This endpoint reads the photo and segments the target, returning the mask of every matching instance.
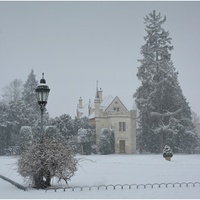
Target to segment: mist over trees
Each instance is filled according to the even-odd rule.
[[[0,133],[1,142],[0,149],[0,155],[9,154],[17,154],[20,147],[20,131],[21,127],[26,126],[31,126],[33,129],[38,126],[38,122],[40,114],[39,107],[36,107],[37,103],[34,104],[34,101],[37,102],[34,94],[36,85],[37,86],[38,82],[35,77],[33,70],[32,69],[24,85],[21,79],[16,79],[7,86],[3,88],[3,92],[2,99],[0,103]],[[32,97],[29,100],[28,97]]]
[[[169,32],[164,29],[162,25],[166,22],[166,17],[162,17],[160,13],[152,12],[144,18],[145,28],[147,35],[144,37],[145,43],[141,48],[141,54],[143,58],[139,60],[140,64],[137,75],[138,79],[141,81],[141,85],[134,94],[135,101],[139,111],[139,127],[140,133],[138,142],[141,148],[149,152],[162,152],[164,145],[170,145],[174,152],[192,153],[197,145],[197,136],[194,129],[194,125],[192,121],[191,110],[184,96],[178,81],[178,73],[173,65],[171,58],[171,52],[173,48],[171,44],[171,39],[169,36]]]
[[[11,82],[6,86],[3,89],[2,99],[0,101],[0,155],[13,155],[20,154],[27,150],[33,140],[39,139],[40,135],[40,123],[41,113],[40,108],[37,102],[35,90],[38,85],[38,80],[37,80],[33,70],[32,69],[24,84],[21,79],[16,79]],[[71,146],[74,152],[84,154],[90,154],[94,151],[95,135],[94,137],[95,127],[90,126],[88,118],[77,119],[79,118],[72,119],[70,115],[64,114],[58,117],[51,118],[46,110],[44,117],[44,121],[45,133],[52,133],[55,137],[55,133],[63,137],[63,140],[68,140],[69,145]],[[82,128],[86,130],[88,134],[88,140],[92,140],[87,143],[85,141],[86,137],[80,140],[80,133],[79,129],[83,129]],[[84,146],[84,151],[80,150],[82,147],[79,146]]]
[[[134,94],[134,96],[139,113],[139,124],[137,140],[137,145],[140,150],[154,153],[162,152],[164,146],[169,145],[175,152],[193,153],[197,146],[197,133],[200,134],[200,125],[199,118],[196,114],[192,114],[188,103],[181,89],[178,79],[178,73],[175,68],[171,59],[171,52],[173,48],[169,34],[163,27],[167,17],[162,17],[160,13],[153,12],[147,15],[144,19],[146,34],[144,38],[145,44],[141,46],[141,52],[142,58],[139,60],[140,64],[138,71],[137,76],[141,83]],[[0,101],[0,155],[21,154],[26,150],[33,140],[37,140],[40,135],[40,109],[38,105],[35,92],[38,82],[32,69],[24,84],[21,79],[16,79],[9,83],[3,90],[2,98]],[[55,135],[55,133],[63,137],[63,140],[67,140],[73,151],[77,153],[83,154],[100,153],[105,154],[113,152],[113,134],[110,134],[109,130],[105,130],[101,134],[100,146],[96,147],[95,127],[90,124],[88,118],[72,119],[70,115],[65,114],[51,119],[49,115],[45,110],[44,118],[45,133],[49,132]]]
[[[0,155],[18,155],[18,173],[30,181],[32,186],[39,189],[49,187],[51,184],[52,177],[57,178],[58,181],[63,180],[67,183],[77,170],[78,161],[75,157],[79,146],[78,139],[78,130],[80,130],[82,126],[86,128],[88,132],[92,133],[92,129],[88,124],[88,119],[72,119],[69,115],[65,114],[54,118],[50,118],[47,111],[45,109],[44,120],[44,141],[41,141],[41,133],[40,126],[41,112],[36,98],[36,94],[35,90],[38,86],[38,82],[34,73],[32,69],[24,85],[21,80],[16,79],[4,88],[4,92],[2,97],[2,101],[0,101]],[[91,142],[87,143],[83,142],[85,147],[85,151],[88,155],[92,152],[87,150],[86,149],[91,149]]]

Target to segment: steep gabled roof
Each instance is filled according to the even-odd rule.
[[[104,112],[106,109],[110,104],[113,100],[114,98],[110,95],[108,96],[106,96],[103,100],[100,105],[100,110],[101,108]]]
[[[113,100],[114,98],[110,95],[108,96],[106,96],[100,104],[100,109],[104,111],[105,111],[105,110],[110,104]],[[93,119],[95,116],[95,111],[94,111],[89,115],[89,119]],[[94,108],[94,104],[90,106],[92,107],[93,108]]]
[[[123,108],[124,111],[128,111],[128,109],[126,107],[119,98],[117,95],[110,103],[105,110],[106,111],[113,110],[113,108],[114,106],[121,107],[121,111]]]
[[[100,104],[100,108],[103,112],[112,111],[113,111],[113,107],[119,107],[120,109],[120,111],[126,111],[124,112],[128,111],[128,110],[124,104],[122,102],[118,96],[117,95],[114,99],[111,95],[107,96],[106,96]],[[81,117],[87,116],[88,118],[89,116],[89,119],[91,119],[95,118],[95,111],[94,111],[88,116],[88,108],[88,104],[86,104],[80,109],[79,107],[79,112],[83,113],[82,114]],[[90,104],[90,106],[94,109],[94,105]]]

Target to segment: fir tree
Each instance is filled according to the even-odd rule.
[[[165,146],[163,150],[163,156],[166,160],[170,161],[173,156],[173,152],[170,146],[166,145]]]
[[[146,26],[147,37],[144,37],[146,43],[141,48],[141,53],[144,59],[138,60],[141,64],[138,70],[137,77],[142,83],[134,95],[139,112],[139,124],[142,136],[139,138],[143,139],[140,142],[144,149],[151,152],[161,152],[166,143],[170,145],[176,152],[190,152],[196,147],[196,135],[194,131],[194,127],[192,122],[191,111],[189,106],[178,82],[178,73],[175,69],[171,60],[171,51],[174,47],[170,44],[172,39],[169,36],[169,32],[165,30],[162,26],[166,19],[166,17],[163,18],[159,12],[158,14],[154,11],[144,18]],[[187,149],[184,147],[187,146]]]
[[[36,106],[38,107],[36,103],[37,101],[35,89],[36,89],[38,85],[38,81],[36,79],[36,75],[34,73],[33,69],[32,69],[25,83],[24,82],[24,87],[22,95],[23,95],[23,99],[25,103],[26,104],[32,107],[36,107]]]
[[[40,108],[37,103],[37,101],[35,89],[37,88],[38,82],[36,79],[36,75],[35,75],[33,70],[31,70],[30,74],[29,74],[27,79],[23,86],[22,98],[25,106],[26,120],[25,124],[23,125],[30,126],[38,126],[38,120],[40,117]]]

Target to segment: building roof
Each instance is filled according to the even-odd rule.
[[[106,96],[100,104],[100,110],[101,108],[104,112],[106,109],[114,99],[111,95],[107,96]]]
[[[88,104],[84,104],[83,107],[79,108],[81,107],[77,106],[77,110],[80,114],[81,112],[81,117],[86,117],[87,116],[88,118]]]
[[[77,113],[79,113],[79,117],[83,118],[84,117],[89,117],[87,118],[91,119],[95,118],[95,108],[94,110],[95,106],[94,103],[92,103],[89,99],[89,102],[85,104],[81,107],[78,105],[77,108]],[[104,97],[100,104],[100,111],[101,109],[104,113],[105,111],[107,112],[109,110],[114,108],[111,108],[113,103],[113,102],[117,100],[123,108],[125,111],[129,111],[128,110],[124,104],[123,103],[117,95],[114,99],[111,95],[107,95],[109,96]],[[96,94],[95,98],[101,99],[99,95],[98,97]],[[89,116],[89,112],[91,113]]]

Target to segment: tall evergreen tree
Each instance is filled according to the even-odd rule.
[[[36,89],[38,85],[38,81],[36,80],[36,76],[34,73],[33,68],[28,76],[26,81],[23,86],[22,98],[25,106],[26,119],[25,126],[38,126],[38,119],[40,119],[40,108],[38,104],[37,105],[37,101],[35,89]]]
[[[157,14],[155,10],[145,17],[144,21],[146,25],[145,29],[147,33],[146,37],[144,37],[145,43],[141,48],[141,53],[144,59],[138,60],[141,64],[138,70],[137,77],[142,83],[134,95],[139,112],[139,124],[141,132],[140,143],[143,149],[152,152],[162,152],[164,145],[170,145],[175,152],[185,152],[190,153],[196,147],[196,135],[194,131],[194,127],[192,122],[191,111],[187,101],[183,94],[180,86],[178,82],[178,73],[175,69],[171,60],[171,55],[170,53],[173,48],[171,44],[171,39],[169,36],[169,32],[165,30],[162,26],[166,19],[166,17],[163,18],[160,13]]]
[[[38,107],[36,103],[34,102],[37,102],[36,94],[35,90],[38,85],[38,81],[36,79],[36,75],[34,73],[33,69],[32,69],[25,83],[24,84],[23,95],[23,99],[25,103],[26,104],[30,106],[35,107],[37,106],[38,109]]]

